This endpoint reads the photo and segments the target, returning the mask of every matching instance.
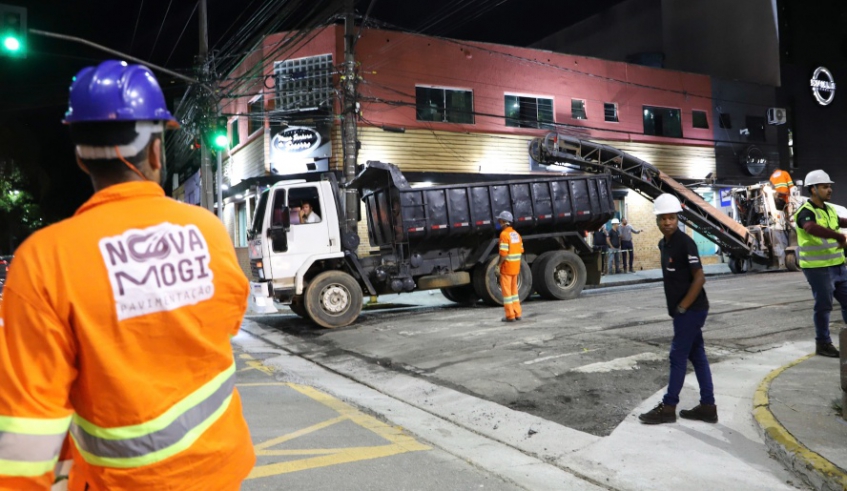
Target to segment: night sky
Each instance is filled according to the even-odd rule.
[[[41,196],[40,202],[49,220],[54,221],[71,215],[92,193],[89,180],[76,166],[66,128],[61,122],[67,103],[67,91],[72,76],[82,68],[113,57],[94,49],[70,42],[29,35],[27,59],[0,59],[0,127],[13,128],[22,141],[36,142],[33,159],[44,177],[34,186],[33,193]],[[178,0],[74,1],[62,2],[42,0],[0,0],[7,3],[28,8],[28,27],[81,37],[180,72],[189,73],[198,47],[198,17],[194,1]],[[617,3],[622,0],[408,0],[375,0],[371,17],[409,30],[448,37],[515,45],[526,45]],[[226,40],[263,0],[222,1],[209,0],[209,41],[212,48]],[[157,73],[169,103],[180,98],[186,87],[185,83]],[[371,0],[357,0],[356,10],[363,15]]]

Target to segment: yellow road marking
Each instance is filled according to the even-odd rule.
[[[282,456],[313,455],[308,458],[256,466],[247,478],[254,479],[310,469],[391,456],[409,452],[429,450],[429,447],[404,434],[401,428],[386,424],[326,394],[311,387],[290,383],[249,383],[237,385],[241,387],[249,387],[275,385],[285,385],[337,412],[338,416],[297,431],[268,440],[255,446],[257,456]],[[348,420],[376,434],[391,443],[388,444],[362,447],[349,447],[318,449],[270,449],[272,447],[318,431],[346,420]]]
[[[273,368],[264,365],[261,361],[257,360],[247,360],[246,363],[247,367],[239,369],[238,371],[241,372],[249,370],[257,370],[267,374],[268,375],[273,375]]]

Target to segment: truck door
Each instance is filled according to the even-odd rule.
[[[275,191],[271,219],[271,231],[288,225],[285,244],[271,244],[270,265],[275,284],[282,287],[293,287],[296,273],[311,256],[330,252],[329,220],[324,217],[324,204],[319,187],[313,184],[304,184]]]

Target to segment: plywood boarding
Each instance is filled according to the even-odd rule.
[[[408,130],[404,133],[394,133],[371,127],[359,128],[359,139],[362,143],[359,158],[360,164],[370,160],[379,160],[397,164],[405,171],[516,174],[529,174],[528,144],[531,138],[523,135],[509,135],[453,132],[429,130]],[[603,142],[614,146],[654,165],[675,178],[701,179],[710,172],[715,173],[714,149],[710,147],[681,146],[627,142]],[[334,132],[333,165],[340,165],[341,146],[339,129]]]
[[[737,222],[721,211],[716,209],[704,200],[697,194],[684,186],[678,182],[668,179],[669,176],[663,172],[660,172],[660,177],[665,183],[671,187],[678,193],[685,197],[685,199],[695,203],[703,209],[710,211],[709,215],[734,231],[741,237],[747,237],[748,231],[743,225]]]

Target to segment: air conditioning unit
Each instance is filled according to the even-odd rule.
[[[769,108],[767,112],[768,123],[772,125],[781,125],[787,123],[787,114],[786,109],[782,108]]]

